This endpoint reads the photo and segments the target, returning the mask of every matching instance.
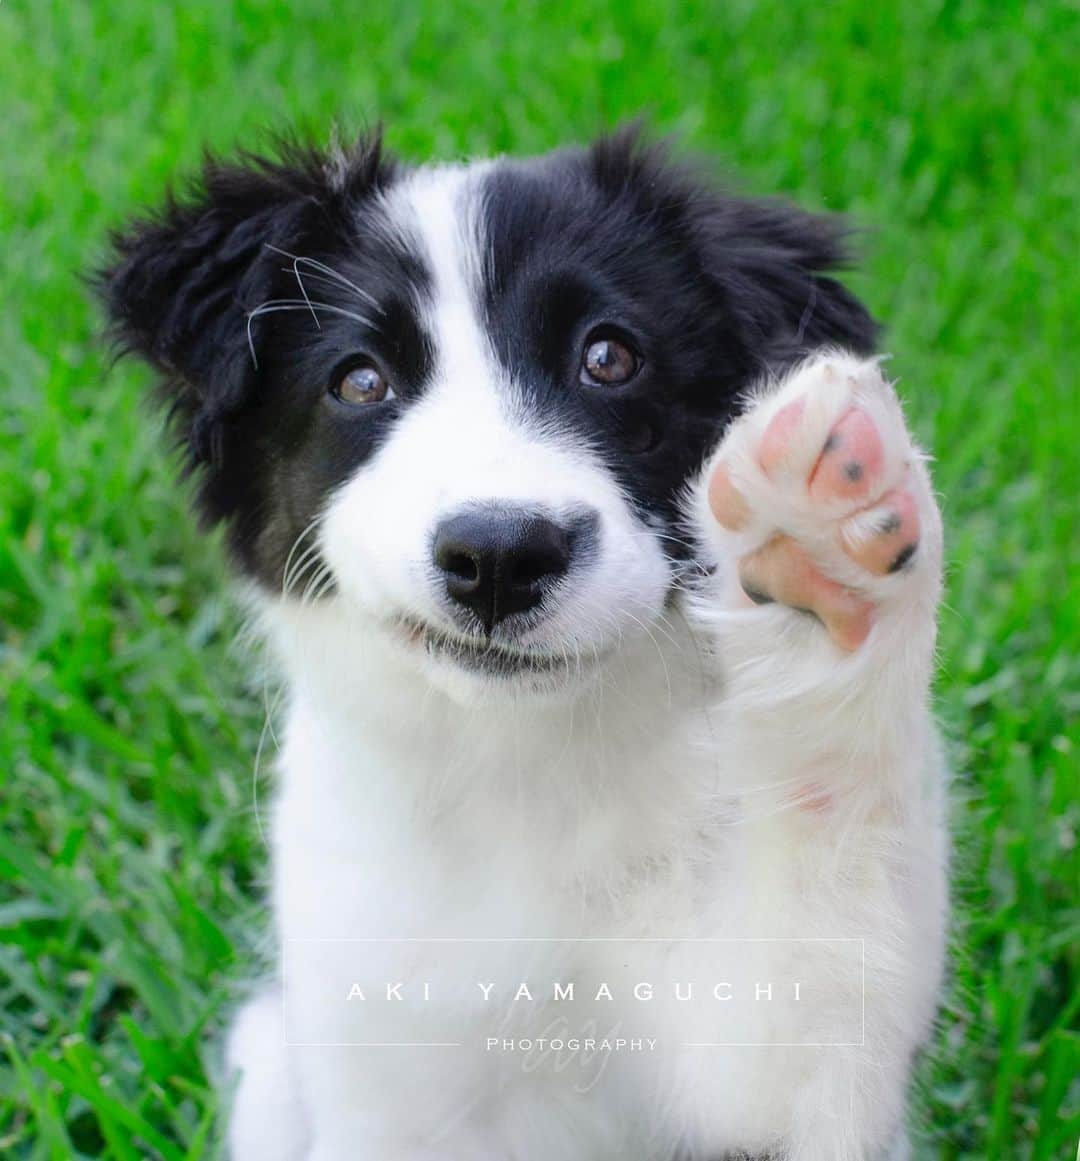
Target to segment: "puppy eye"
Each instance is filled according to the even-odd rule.
[[[610,335],[593,335],[587,340],[582,359],[580,380],[583,384],[608,386],[624,384],[634,377],[641,365],[641,357],[624,342]]]
[[[372,364],[367,363],[354,366],[338,378],[331,388],[331,393],[342,402],[353,405],[360,405],[380,402],[393,397],[393,393],[379,369]]]

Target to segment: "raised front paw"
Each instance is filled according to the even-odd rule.
[[[722,560],[737,561],[738,596],[746,605],[775,603],[816,616],[839,648],[852,652],[864,642],[884,608],[918,597],[932,615],[940,568],[940,523],[923,458],[910,439],[897,398],[880,371],[878,361],[827,352],[798,367],[774,390],[762,396],[730,429],[706,472],[707,504],[717,524],[712,530]]]

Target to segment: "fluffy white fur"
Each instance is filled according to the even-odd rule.
[[[288,703],[272,826],[273,911],[287,995],[272,983],[239,1013],[228,1043],[229,1066],[241,1074],[228,1137],[234,1161],[454,1161],[696,1157],[716,1161],[730,1150],[802,1161],[842,1161],[904,1155],[904,1095],[913,1053],[929,1029],[941,972],[946,906],[943,768],[928,705],[940,568],[940,527],[926,472],[878,366],[833,351],[761,390],[755,405],[729,432],[722,450],[752,505],[752,525],[736,536],[715,525],[697,488],[687,499],[688,521],[717,565],[694,599],[665,604],[669,572],[660,548],[592,451],[561,431],[542,429],[515,406],[465,294],[477,262],[469,212],[469,170],[424,171],[390,193],[396,226],[425,250],[436,277],[438,377],[377,454],[331,499],[317,534],[337,592],[321,602],[261,601],[260,617],[288,678]],[[479,980],[623,978],[627,961],[643,979],[706,973],[724,939],[731,971],[754,980],[812,971],[829,983],[823,1002],[778,1021],[768,1004],[740,1008],[736,1047],[682,1047],[732,1041],[731,1024],[711,1026],[708,1005],[650,1007],[649,1028],[662,1030],[657,1053],[616,1060],[587,1094],[564,1073],[484,1051],[491,1017],[463,999],[393,1019],[453,1048],[355,1047],[381,1029],[369,1006],[343,1027],[341,1004],[310,941],[382,939],[408,939],[415,979],[440,981],[450,964]],[[440,516],[471,500],[522,500],[558,513],[585,502],[601,512],[600,557],[534,638],[578,659],[561,677],[494,682],[432,657],[392,620],[399,613],[438,622],[441,614],[427,562],[429,530]],[[913,470],[924,537],[914,563],[896,575],[868,578],[836,548],[837,512],[762,474],[755,448],[773,411],[797,394],[809,400],[801,438],[814,448],[854,397],[874,415],[886,449],[886,477]],[[871,638],[853,654],[841,653],[814,619],[777,605],[748,609],[736,584],[735,562],[782,528],[877,603]],[[400,948],[349,943],[372,980],[383,980]],[[861,1026],[847,1046],[810,1047],[855,1011]],[[541,1005],[522,1016],[515,1035],[538,1035],[551,1021]],[[823,936],[859,941],[845,945],[783,942]]]

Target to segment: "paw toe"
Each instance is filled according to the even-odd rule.
[[[758,453],[759,463],[766,475],[772,477],[785,465],[789,458],[803,420],[806,403],[805,398],[798,398],[780,408],[770,421],[762,435]]]
[[[873,508],[857,514],[849,519],[841,530],[841,539],[846,553],[860,566],[879,576],[900,571],[914,558],[919,543],[921,528],[915,497],[907,487],[890,490]]]
[[[882,472],[884,453],[882,442],[873,419],[862,408],[851,408],[830,431],[809,480],[809,492],[815,500],[856,500],[865,498],[877,484]]]
[[[708,485],[708,499],[710,508],[714,516],[721,526],[731,531],[739,531],[745,526],[750,516],[750,506],[742,492],[736,487],[726,466],[722,462],[714,470]]]

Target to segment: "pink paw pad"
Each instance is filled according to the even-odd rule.
[[[779,535],[740,562],[739,575],[742,588],[754,604],[766,604],[775,602],[813,614],[822,622],[837,645],[848,652],[858,648],[869,634],[873,621],[873,607],[870,602],[822,573],[807,554],[790,537]]]
[[[762,436],[758,452],[758,460],[766,475],[771,476],[789,453],[805,411],[805,398],[799,398],[781,408],[771,420]]]
[[[750,515],[749,504],[741,492],[736,488],[726,467],[721,463],[714,471],[708,485],[708,499],[711,510],[716,519],[722,526],[730,531],[739,531],[744,527]]]
[[[832,429],[828,436],[809,480],[809,490],[812,497],[819,500],[858,500],[868,495],[880,477],[884,456],[883,446],[875,425],[869,414],[858,408],[851,408]]]

